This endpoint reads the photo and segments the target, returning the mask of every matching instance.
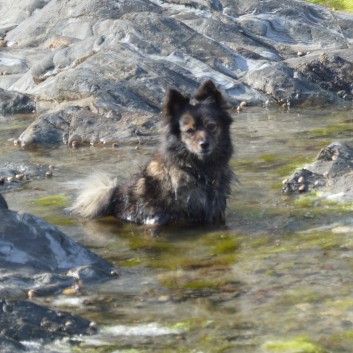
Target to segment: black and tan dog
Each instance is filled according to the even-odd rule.
[[[95,218],[112,215],[127,221],[148,224],[164,224],[174,222],[223,223],[233,174],[229,166],[229,161],[233,151],[230,134],[230,127],[232,119],[225,109],[225,102],[220,92],[211,81],[207,81],[200,86],[195,95],[196,103],[191,105],[190,98],[173,89],[169,90],[164,106],[164,129],[161,146],[153,157],[141,171],[132,177],[132,181],[127,186],[119,186],[115,180],[103,174],[93,175],[83,183],[83,187],[71,209],[73,213],[86,218]]]

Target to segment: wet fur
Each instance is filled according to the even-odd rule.
[[[164,106],[164,129],[161,146],[153,157],[139,173],[133,176],[132,182],[125,186],[118,186],[115,180],[102,174],[93,175],[85,182],[81,191],[71,209],[76,214],[86,218],[94,218],[112,215],[127,221],[148,224],[163,224],[182,221],[204,223],[215,223],[224,222],[227,199],[230,193],[230,186],[233,175],[228,163],[233,151],[229,130],[232,120],[225,108],[225,104],[222,95],[211,81],[206,81],[195,94],[196,104],[190,104],[190,98],[173,89],[169,90]]]

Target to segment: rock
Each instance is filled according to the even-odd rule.
[[[83,143],[101,140],[96,134],[106,122],[106,131],[114,125],[116,131],[121,130],[125,140],[132,136],[120,117],[130,115],[130,122],[140,115],[157,118],[168,88],[172,86],[191,95],[202,80],[210,78],[228,94],[230,103],[238,106],[242,100],[252,106],[274,101],[281,106],[342,104],[353,99],[350,85],[353,57],[350,43],[353,39],[353,16],[336,13],[312,3],[252,0],[245,2],[238,0],[184,1],[166,0],[161,2],[144,0],[115,2],[93,0],[73,1],[46,0],[38,1],[26,0],[12,9],[5,4],[1,5],[18,24],[16,28],[8,27],[5,38],[7,45],[2,52],[3,57],[17,63],[12,70],[0,61],[0,69],[7,74],[0,76],[0,88],[33,96],[36,102],[38,119],[21,138],[26,145],[33,143],[47,143],[52,138],[52,144],[64,143],[70,140],[70,117],[58,122],[58,115],[75,115],[64,111],[70,107],[84,108],[87,122],[74,135],[78,135]],[[38,138],[41,129],[49,132],[48,138]],[[114,117],[116,124],[107,119],[99,119],[100,115]],[[102,140],[114,142],[117,137],[109,137]]]
[[[50,341],[78,335],[87,335],[95,332],[97,328],[89,321],[68,313],[54,311],[22,299],[26,298],[33,299],[37,297],[46,296],[68,292],[78,291],[88,283],[104,281],[116,277],[117,269],[90,251],[84,248],[66,236],[59,230],[37,217],[27,214],[8,210],[0,207],[0,260],[1,264],[0,277],[0,352],[14,352],[28,351],[22,342],[29,342],[40,341],[41,345]]]
[[[46,173],[50,171],[50,167],[29,162],[10,162],[2,161],[0,164],[0,190],[6,190],[6,191],[19,188],[34,178],[39,179],[45,179]]]
[[[1,264],[0,279],[0,298],[19,297],[26,295],[29,290],[35,290],[37,296],[48,295],[62,292],[64,288],[72,287],[78,281],[82,284],[90,282],[95,282],[110,279],[117,270],[107,262],[87,249],[84,248],[63,234],[60,230],[41,219],[32,215],[4,209],[0,209],[0,258]]]
[[[11,4],[5,1],[0,3],[0,9],[1,13],[5,13],[7,15],[3,19],[2,24],[4,32],[8,31],[12,27],[16,27],[16,23],[17,25],[32,15],[37,11],[45,6],[50,0],[23,0],[19,3]]]
[[[3,336],[5,335],[0,334],[0,344],[1,352],[4,353],[14,353],[22,351],[25,351],[26,347],[22,344],[13,339]]]
[[[71,107],[52,113],[46,113],[39,116],[18,138],[18,142],[23,147],[33,144],[52,145],[57,146],[63,144],[67,144],[71,147],[78,147],[82,145],[111,144],[121,142],[139,141],[142,137],[146,140],[149,136],[154,135],[157,119],[149,114],[143,114],[136,116],[133,114],[125,114],[119,115],[112,111],[102,111],[94,106],[89,108]]]
[[[26,301],[14,301],[0,300],[0,325],[1,329],[0,338],[0,342],[1,352],[9,352],[13,353],[19,351],[27,351],[21,342],[39,341],[43,344],[54,340],[77,335],[88,335],[94,332],[91,328],[90,321],[75,315],[60,311],[54,311],[33,303]]]
[[[288,194],[292,193],[309,192],[315,189],[322,192],[324,196],[332,200],[343,202],[353,202],[353,146],[346,143],[334,142],[321,150],[318,155],[314,163],[296,171],[284,184],[282,191]]]
[[[6,201],[2,195],[0,193],[0,209],[8,209],[8,206]]]
[[[312,60],[299,66],[297,70],[299,73],[321,87],[323,89],[334,92],[343,99],[352,100],[353,84],[353,63],[337,55],[330,55],[324,54]]]
[[[35,103],[29,95],[16,92],[11,92],[0,88],[0,114],[7,115],[11,115],[19,114],[32,113],[36,108]],[[1,64],[1,58],[0,61]]]

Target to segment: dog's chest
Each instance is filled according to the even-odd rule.
[[[208,203],[210,198],[214,195],[213,182],[203,174],[197,173],[192,173],[187,170],[183,170],[178,168],[171,168],[169,171],[170,182],[174,199],[183,206],[186,207],[191,205],[194,207],[198,205],[203,208]]]

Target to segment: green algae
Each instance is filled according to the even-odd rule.
[[[175,248],[172,243],[154,238],[150,236],[137,235],[130,238],[129,241],[130,250],[136,251],[137,250],[142,250],[154,253],[164,252],[174,252]]]
[[[144,261],[140,258],[133,258],[123,261],[119,261],[118,264],[119,266],[124,267],[133,267],[141,265],[143,262]]]
[[[348,310],[352,310],[353,308],[353,299],[351,298],[343,298],[345,299],[341,299],[332,301],[326,301],[325,304],[326,306],[331,308],[331,307],[342,311],[344,312]]]
[[[331,125],[324,127],[311,130],[307,131],[303,133],[306,137],[306,138],[313,139],[334,138],[334,139],[346,137],[350,138],[353,132],[353,127],[351,122],[347,122],[345,123],[340,123]]]
[[[181,331],[185,332],[190,331],[195,329],[206,328],[212,324],[214,322],[211,320],[196,318],[192,319],[178,322],[168,325],[168,328],[175,330]]]
[[[239,239],[233,236],[229,237],[223,238],[219,240],[218,240],[214,246],[214,248],[213,253],[217,255],[226,254],[231,254],[235,252],[239,249],[240,244]]]
[[[53,224],[57,226],[71,226],[76,224],[77,222],[77,221],[73,219],[68,217],[52,216],[43,216],[43,220],[44,218],[48,223]]]
[[[36,205],[44,207],[66,207],[70,205],[69,198],[68,196],[62,195],[50,195],[52,196],[48,196],[36,199],[34,202]]]
[[[292,339],[278,340],[268,342],[263,345],[264,349],[268,352],[273,353],[325,353],[326,351],[320,346],[312,342],[306,338],[300,337]]]

